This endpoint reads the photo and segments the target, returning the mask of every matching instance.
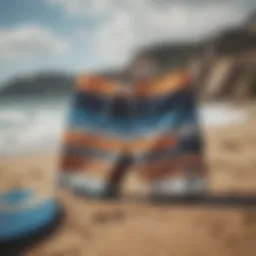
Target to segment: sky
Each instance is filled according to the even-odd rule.
[[[145,46],[163,42],[167,43],[187,41],[198,41],[215,33],[228,26],[233,26],[241,23],[249,13],[256,9],[256,0],[250,0],[155,0],[0,0],[0,84],[11,78],[41,71],[55,71],[78,72],[92,70],[105,70],[124,66],[138,49]]]

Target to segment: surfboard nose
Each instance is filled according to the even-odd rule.
[[[29,236],[33,234],[48,225],[56,216],[58,211],[58,207],[54,199],[50,198],[37,198],[35,191],[27,189],[14,189],[0,194],[0,242],[4,242],[22,238],[25,236]]]

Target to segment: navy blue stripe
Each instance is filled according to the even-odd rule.
[[[90,130],[95,130],[99,132],[105,132],[114,134],[117,133],[121,136],[132,136],[135,134],[143,132],[148,132],[152,130],[157,131],[172,129],[181,125],[197,123],[196,111],[191,93],[187,92],[183,92],[174,96],[168,97],[164,100],[159,100],[152,102],[149,104],[142,101],[136,103],[131,106],[128,106],[127,101],[123,106],[118,109],[118,105],[122,102],[116,102],[113,107],[116,109],[109,109],[102,105],[90,102],[93,99],[87,100],[84,96],[77,101],[71,111],[69,118],[69,126],[71,129],[75,129],[83,127]],[[91,109],[93,105],[95,108]],[[82,95],[78,95],[79,98]]]
[[[115,160],[118,155],[114,153],[104,151],[86,147],[77,146],[65,145],[63,149],[63,153],[66,155],[75,156],[87,157],[96,158],[103,158],[111,160]]]
[[[72,107],[76,109],[86,109],[86,111],[96,112],[97,113],[101,111],[102,111],[109,101],[109,98],[102,96],[104,95],[96,94],[87,94],[79,92],[77,92],[74,96],[73,106]]]
[[[191,90],[187,89],[173,94],[169,94],[164,96],[160,96],[148,99],[138,99],[134,98],[130,100],[112,98],[97,94],[92,94],[76,93],[73,106],[74,109],[83,110],[89,113],[96,114],[101,114],[108,109],[110,110],[110,114],[115,117],[123,119],[130,116],[142,116],[144,117],[148,115],[153,116],[151,115],[157,114],[157,115],[165,113],[174,107],[180,106],[184,108],[184,106],[191,108],[194,108],[193,96]]]
[[[179,147],[183,150],[187,152],[202,152],[203,148],[203,142],[201,137],[198,132],[198,134],[196,136],[192,136],[186,137],[181,138],[179,143]]]

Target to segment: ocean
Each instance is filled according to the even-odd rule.
[[[71,99],[67,96],[61,96],[63,97],[31,98],[23,98],[1,99],[0,104],[0,156],[8,155],[25,154],[33,152],[37,152],[58,149],[61,144],[61,137],[66,125]],[[221,126],[246,121],[248,117],[247,112],[241,108],[232,105],[228,103],[211,103],[203,104],[198,107],[199,120],[203,126]]]

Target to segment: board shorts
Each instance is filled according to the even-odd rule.
[[[129,171],[144,188],[151,194],[170,195],[180,193],[203,192],[206,186],[206,170],[203,157],[203,143],[196,108],[196,102],[189,75],[185,72],[172,73],[158,79],[149,81],[140,81],[130,86],[98,76],[86,75],[79,76],[76,82],[66,128],[63,137],[63,144],[59,169],[59,183],[68,188],[81,191],[87,195],[99,196],[106,194],[112,176],[118,161],[129,154],[130,160]]]

